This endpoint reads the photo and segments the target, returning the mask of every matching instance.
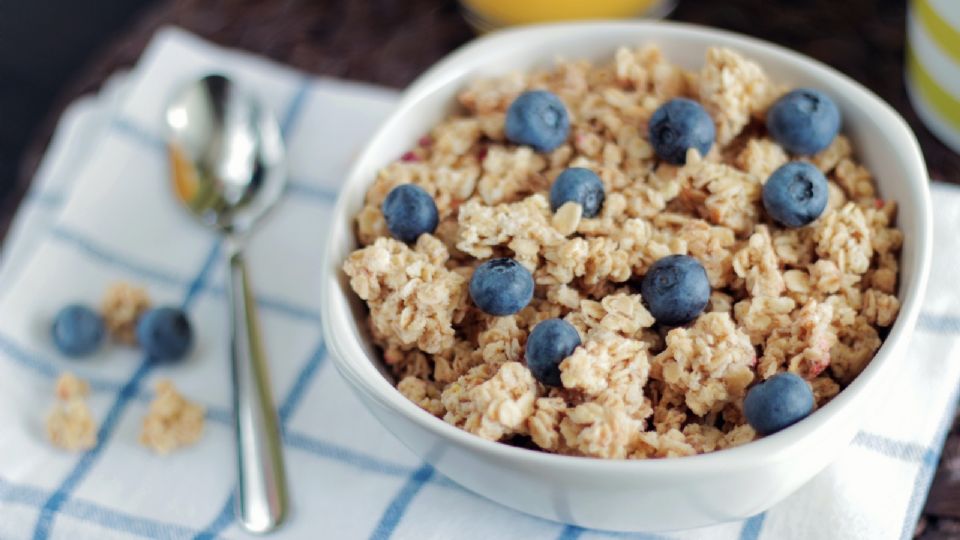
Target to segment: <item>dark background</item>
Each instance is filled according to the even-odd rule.
[[[460,15],[455,1],[431,0],[96,0],[0,0],[0,239],[21,198],[63,107],[78,95],[95,90],[113,70],[131,66],[154,30],[163,24],[177,24],[224,45],[248,49],[309,71],[402,87],[433,62],[474,35]],[[733,30],[781,43],[832,65],[863,83],[899,109],[918,133],[933,177],[960,182],[960,158],[937,141],[921,125],[907,102],[903,82],[905,0],[681,0],[670,18]]]
[[[437,59],[474,36],[452,0],[99,0],[0,0],[0,240],[27,186],[63,108],[79,95],[95,91],[114,70],[132,66],[156,28],[174,23],[220,44],[253,51],[310,72],[403,87]],[[903,67],[906,1],[900,0],[681,0],[669,18],[728,29],[785,45],[831,65],[867,86],[897,108],[915,129],[933,178],[960,183],[960,158],[934,138],[918,120],[908,103],[903,84]],[[946,448],[918,533],[925,538],[960,538],[960,496],[960,439],[955,428]]]
[[[20,163],[24,152],[38,134],[38,127],[43,123],[55,101],[69,81],[77,77],[94,56],[152,1],[142,0],[53,1],[47,0],[0,0],[0,213],[0,239],[18,194],[18,180],[30,171],[20,171]]]

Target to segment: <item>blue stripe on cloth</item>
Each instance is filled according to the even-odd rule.
[[[135,262],[128,258],[114,253],[93,241],[77,233],[56,225],[51,231],[51,237],[71,245],[88,255],[103,262],[120,268],[137,275],[163,284],[175,286],[183,286],[189,283],[187,278],[155,270],[149,266]]]
[[[917,523],[919,519],[920,508],[926,498],[928,488],[932,481],[936,469],[935,465],[931,466],[924,463],[919,468],[916,474],[914,484],[908,504],[900,534],[901,540],[907,540],[913,538]]]
[[[286,446],[323,458],[334,460],[367,471],[394,476],[406,476],[413,472],[414,468],[388,461],[330,442],[321,440],[285,427],[283,434],[284,442]],[[225,425],[233,425],[232,412],[224,408],[206,405],[206,419]],[[439,486],[458,489],[460,487],[445,477],[438,475],[431,481]],[[142,392],[137,397],[138,402],[149,403],[153,398],[153,394],[148,392]]]
[[[83,500],[77,499],[66,502],[61,510],[63,514],[103,526],[107,528],[141,536],[148,538],[169,538],[184,537],[195,532],[191,529],[175,524],[135,516]],[[20,485],[0,479],[0,501],[15,504],[37,507],[42,506],[49,496],[44,490],[31,486]]]
[[[56,377],[60,371],[50,362],[42,360],[35,356],[28,353],[4,335],[0,334],[0,351],[13,360],[22,365],[46,377],[51,378]]]
[[[437,472],[432,478],[430,482],[431,484],[451,489],[464,490],[461,486],[448,478],[441,473]]]
[[[130,380],[124,385],[108,412],[97,434],[97,443],[94,448],[84,453],[70,472],[42,506],[34,531],[33,538],[37,540],[46,539],[49,535],[56,515],[70,496],[72,492],[84,478],[98,458],[130,399],[134,397],[137,389],[142,381],[148,374],[151,368],[149,362],[143,361]]]
[[[309,322],[320,323],[320,317],[319,312],[308,307],[295,305],[280,299],[259,297],[258,304],[264,308],[298,319]]]
[[[278,413],[281,423],[285,424],[299,405],[307,388],[311,382],[326,358],[327,354],[327,350],[325,345],[321,340],[314,352],[301,369],[286,397],[279,408]]]
[[[226,408],[210,404],[201,403],[205,410],[204,419],[221,424],[228,425],[232,425],[232,416],[231,411]],[[156,398],[156,393],[148,389],[141,388],[134,398],[137,402],[148,405]]]
[[[284,136],[289,136],[300,116],[299,114],[305,103],[311,87],[311,80],[309,76],[304,76],[287,107],[286,111],[280,120],[279,126]],[[149,146],[160,147],[165,147],[166,143],[161,137],[139,126],[129,119],[118,117],[113,120],[111,127],[120,132]]]
[[[184,311],[188,311],[196,299],[205,287],[210,274],[215,265],[219,261],[223,245],[222,240],[218,238],[213,244],[199,272],[194,280],[193,279],[187,288],[181,307]]]
[[[388,461],[326,441],[315,438],[303,433],[286,428],[283,433],[284,442],[287,447],[297,449],[321,458],[329,459],[367,471],[393,476],[405,476],[411,474],[415,469],[397,463]],[[232,426],[232,412],[228,409],[212,405],[205,405],[205,419],[224,425]],[[455,489],[461,489],[458,485],[443,476],[437,475],[430,481],[438,486]],[[155,395],[149,391],[141,391],[136,398],[141,403],[148,404],[154,399]]]
[[[329,189],[301,179],[289,179],[286,188],[286,194],[308,200],[316,200],[328,204],[334,202],[339,194],[337,190]],[[165,141],[136,125],[130,120],[122,118],[116,118],[111,125],[117,132],[127,135],[142,144],[157,150],[164,149],[166,145]],[[289,136],[296,124],[297,114],[305,105],[309,92],[309,78],[305,78],[305,82],[298,91],[281,125],[281,129],[285,137]]]
[[[60,370],[54,362],[27,351],[10,337],[0,333],[0,352],[17,363],[48,378],[55,378],[60,374]],[[110,391],[114,392],[118,391],[123,387],[123,383],[95,377],[84,376],[91,389],[96,392]]]
[[[56,209],[62,206],[65,200],[64,194],[57,192],[50,192],[32,191],[24,198],[26,203],[49,209]]]
[[[744,523],[739,536],[740,540],[755,540],[759,538],[762,530],[766,515],[765,511],[746,520]]]
[[[917,328],[928,332],[944,334],[960,334],[960,317],[949,315],[937,315],[929,313],[920,313],[917,323]]]
[[[912,492],[908,504],[903,525],[901,531],[901,538],[905,540],[912,538],[920,515],[921,508],[925,500],[942,451],[947,434],[952,424],[960,395],[960,388],[955,388],[947,404],[947,410],[942,412],[942,417],[932,442],[930,453],[930,459],[924,459],[916,475]]]
[[[608,538],[621,538],[631,540],[671,540],[672,537],[663,536],[651,533],[637,532],[625,532],[611,531],[596,529],[582,528],[570,525],[569,527],[574,527],[581,530],[578,534],[588,533],[592,536],[596,536]],[[560,532],[563,534],[564,530]]]
[[[137,395],[141,384],[153,367],[153,363],[144,357],[139,367],[119,391],[104,420],[97,434],[97,443],[92,449],[84,453],[59,486],[44,503],[37,520],[33,535],[34,540],[48,539],[57,513],[69,498],[73,491],[86,476],[102,452],[127,406]],[[221,244],[218,239],[210,249],[195,279],[187,286],[182,304],[183,309],[188,309],[194,299],[202,289],[213,266],[220,256]]]
[[[403,476],[411,474],[415,470],[410,467],[385,461],[361,452],[326,441],[320,440],[285,428],[283,435],[285,444],[291,448],[298,449],[322,457],[335,460],[358,468],[367,471],[394,476]]]
[[[227,425],[232,424],[232,412],[226,408],[207,406],[205,414],[206,419],[219,423]]]
[[[573,525],[566,525],[560,532],[556,540],[578,540],[586,530],[586,529]]]
[[[194,540],[212,540],[221,532],[227,528],[232,522],[234,518],[234,510],[236,503],[235,493],[232,489],[230,494],[227,498],[224,504],[214,519],[204,530],[194,536]]]
[[[166,149],[166,142],[160,137],[151,133],[128,119],[120,117],[117,117],[112,120],[110,128],[146,146],[152,147],[155,149]]]
[[[632,540],[671,540],[671,537],[663,536],[657,534],[640,532],[623,532],[602,530],[596,529],[582,528],[583,532],[588,533],[592,536],[597,536],[609,538],[622,538]]]
[[[291,179],[286,186],[286,193],[299,197],[312,198],[325,203],[334,203],[340,193],[334,190],[315,185],[309,182]]]
[[[0,477],[0,501],[36,507],[40,506],[45,502],[49,495],[42,490],[33,486],[19,485],[8,481]]]
[[[913,463],[927,463],[936,461],[936,453],[919,444],[894,439],[870,432],[860,431],[853,440],[854,444],[895,459]]]
[[[117,117],[110,123],[113,129],[147,146],[166,148],[166,142],[163,138],[138,125],[128,118]],[[282,119],[279,126],[284,136],[288,136],[297,121],[310,89],[310,78],[305,76],[296,91]]]
[[[390,538],[403,517],[412,501],[434,474],[434,469],[428,464],[424,463],[421,467],[415,470],[387,507],[378,524],[371,535],[371,540],[386,540]]]
[[[104,263],[116,266],[137,276],[146,279],[169,285],[180,286],[187,286],[188,278],[155,271],[146,265],[112,252],[103,246],[73,231],[58,227],[51,231],[52,237],[72,245],[84,253]],[[284,314],[291,317],[311,322],[319,322],[319,312],[308,307],[295,305],[280,299],[258,296],[256,300],[258,305],[262,308]],[[224,298],[226,293],[223,285],[206,286],[205,292]]]
[[[636,532],[632,533],[626,532],[609,531],[584,528],[574,525],[566,525],[560,532],[557,540],[568,538],[577,539],[585,533],[589,533],[593,536],[598,536],[610,538],[623,538],[631,540],[669,540],[668,537],[658,535],[650,533]]]
[[[308,76],[304,76],[280,124],[283,135],[289,141],[300,117],[300,113],[305,106],[312,86],[312,79]],[[289,178],[285,190],[286,194],[304,198],[315,199],[329,203],[336,199],[337,193],[324,190],[320,188],[316,188],[304,182],[299,182]]]
[[[196,530],[182,525],[154,520],[132,515],[82,500],[75,499],[66,502],[61,509],[61,513],[83,521],[95,523],[104,527],[151,539],[168,538],[184,538],[194,534]]]
[[[289,138],[300,117],[300,113],[304,106],[312,85],[312,81],[311,76],[303,76],[293,97],[287,106],[286,111],[280,121],[280,128],[282,133],[285,138]]]
[[[257,296],[255,299],[259,307],[285,315],[289,317],[303,321],[319,323],[320,319],[319,312],[306,306],[302,306],[291,303],[281,299],[262,296]],[[222,285],[214,285],[205,290],[210,294],[219,297],[225,297],[226,291]]]

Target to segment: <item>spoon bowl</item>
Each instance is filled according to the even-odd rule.
[[[165,116],[170,138],[169,150],[173,171],[174,194],[205,225],[217,228],[231,235],[245,235],[255,224],[281,197],[286,181],[285,154],[280,130],[274,116],[263,108],[258,100],[222,75],[209,75],[184,87],[168,105]]]

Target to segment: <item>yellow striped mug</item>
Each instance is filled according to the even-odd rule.
[[[960,153],[960,0],[911,0],[908,15],[907,29],[906,80],[908,94],[915,109],[922,120],[933,133],[956,152]]]

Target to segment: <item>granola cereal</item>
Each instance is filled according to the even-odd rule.
[[[141,315],[150,308],[151,302],[146,289],[123,282],[118,282],[111,285],[107,290],[101,304],[101,309],[106,327],[111,336],[118,342],[130,345],[135,345],[137,341],[135,330],[137,321]]]
[[[354,252],[344,265],[344,270],[351,279],[351,287],[367,302],[372,314],[371,323],[379,342],[385,345],[392,341],[405,351],[415,347],[426,353],[438,353],[454,345],[453,323],[464,295],[466,281],[461,274],[448,270],[443,264],[447,257],[446,248],[433,237],[423,235],[414,249],[396,240],[382,237],[366,248]]]
[[[657,46],[621,47],[607,63],[561,60],[552,68],[474,81],[458,94],[458,111],[439,123],[408,152],[378,172],[355,219],[358,248],[342,265],[353,291],[367,304],[367,327],[402,395],[437,418],[489,440],[511,443],[518,438],[546,452],[599,458],[646,459],[693,455],[747,444],[759,435],[747,422],[743,398],[752,387],[782,372],[794,372],[809,383],[817,408],[828,402],[869,364],[898,313],[897,284],[903,235],[896,227],[896,203],[880,199],[871,172],[859,162],[852,140],[840,133],[819,154],[792,155],[764,128],[766,109],[789,88],[770,79],[760,65],[727,48],[709,48],[702,69],[690,72],[669,62]],[[669,255],[688,255],[703,265],[711,290],[705,311],[684,327],[657,324],[637,286],[652,264]],[[804,227],[786,228],[769,217],[761,200],[766,181],[776,169],[798,159],[814,165],[827,179],[827,204],[819,218]],[[715,124],[715,144],[703,155],[690,147],[681,166],[659,161],[647,133],[647,122],[660,106],[675,97],[699,101]],[[548,152],[507,141],[505,118],[513,100],[526,90],[547,90],[561,100],[571,123],[566,141]],[[530,272],[535,284],[533,300],[514,315],[492,316],[478,309],[468,293],[470,278],[481,263],[495,257],[511,257]],[[434,199],[440,224],[409,246],[390,237],[380,206],[391,189],[405,183],[417,184]],[[558,363],[560,387],[546,386],[527,368],[526,345],[533,327],[551,317],[564,320],[578,332],[581,343]],[[593,170],[604,186],[600,212],[588,218],[578,201],[551,206],[551,185],[570,166]]]
[[[54,445],[62,449],[74,452],[88,450],[96,446],[97,434],[97,426],[87,405],[85,399],[89,392],[88,383],[68,372],[63,374],[56,380],[55,393],[57,401],[46,419],[46,430],[49,441]]]
[[[156,396],[150,405],[148,413],[144,419],[139,440],[141,444],[161,455],[169,453],[181,447],[193,444],[199,440],[203,432],[205,409],[200,405],[192,402],[182,396],[169,380],[161,380],[156,387]]]

